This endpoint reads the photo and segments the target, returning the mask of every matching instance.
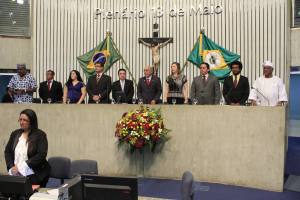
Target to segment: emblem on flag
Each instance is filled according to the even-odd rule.
[[[208,63],[210,65],[210,69],[213,70],[221,69],[225,68],[227,64],[225,63],[224,58],[221,53],[220,50],[204,50],[203,53],[203,58],[204,62]]]
[[[87,66],[88,69],[94,69],[95,65],[94,67],[95,63],[101,63],[105,65],[106,62],[109,55],[109,52],[106,50],[102,50],[104,51],[96,51],[94,55]]]

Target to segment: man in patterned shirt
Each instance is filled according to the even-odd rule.
[[[33,93],[36,92],[37,86],[36,82],[32,76],[31,74],[27,73],[25,64],[18,64],[17,67],[17,74],[12,77],[8,85],[9,89],[9,91],[12,95],[13,97],[14,103],[32,103],[33,97]]]

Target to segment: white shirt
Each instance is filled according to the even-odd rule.
[[[103,73],[98,73],[100,74],[96,74],[96,78],[100,78],[99,79],[101,78]]]
[[[17,167],[20,174],[24,176],[26,176],[34,174],[33,170],[30,168],[29,167],[26,162],[28,159],[27,152],[28,148],[28,144],[22,133],[19,139],[17,146],[16,144],[15,152],[15,156],[14,163]],[[11,175],[12,175],[11,170],[10,168],[9,173]]]
[[[206,75],[202,74],[204,75],[200,74],[201,79],[203,79],[203,75],[205,77],[205,81],[207,81],[209,74],[204,74]]]
[[[122,91],[124,91],[125,81],[126,80],[120,80],[120,83]]]
[[[260,77],[255,81],[253,85],[253,89],[251,91],[249,96],[249,100],[254,100],[256,101],[258,105],[265,106],[275,106],[281,101],[287,102],[288,101],[287,94],[285,88],[285,86],[280,78],[276,76],[274,76],[271,78],[266,78],[264,76]]]
[[[146,77],[146,79],[151,81],[152,77],[152,75],[148,77]]]

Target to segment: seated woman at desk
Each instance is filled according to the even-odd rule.
[[[20,113],[19,118],[20,129],[15,130],[11,134],[4,153],[8,172],[10,175],[19,176],[25,176],[29,177],[31,184],[36,185],[40,185],[41,187],[45,187],[48,181],[50,173],[50,166],[46,159],[48,148],[48,143],[46,134],[42,130],[38,129],[38,122],[36,114],[33,110],[29,109],[25,109]]]

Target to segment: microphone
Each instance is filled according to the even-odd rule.
[[[120,94],[117,99],[117,102],[115,103],[119,104],[121,99],[121,98]]]
[[[250,88],[255,90],[267,101],[268,105],[269,107],[270,105],[269,99],[259,90],[259,89],[252,87]]]

